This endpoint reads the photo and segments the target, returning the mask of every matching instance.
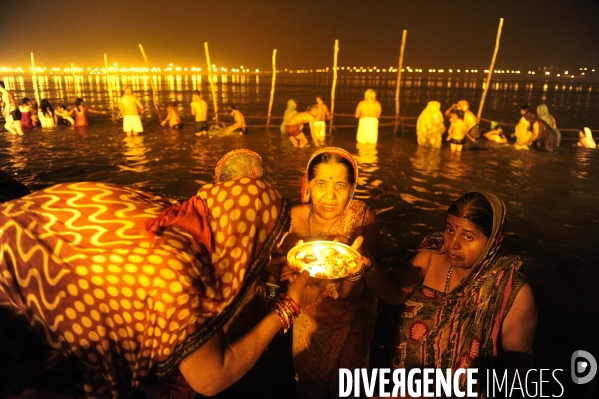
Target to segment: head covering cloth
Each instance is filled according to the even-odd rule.
[[[547,123],[549,127],[555,129],[555,120],[551,114],[549,113],[547,105],[543,104],[541,104],[537,106],[537,117]]]
[[[261,163],[262,161],[260,155],[253,151],[248,149],[238,149],[229,152],[222,157],[217,163],[215,169],[215,177],[214,179],[215,183],[219,183],[221,180],[221,172],[224,166],[229,159],[235,156],[244,154],[256,157]],[[249,171],[250,177],[260,177],[258,175],[259,171]]]

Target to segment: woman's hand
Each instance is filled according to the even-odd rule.
[[[270,263],[266,266],[266,270],[268,274],[274,277],[279,281],[285,281],[289,279],[289,277],[297,272],[287,264],[287,255],[289,248],[282,244],[276,251],[272,253]],[[302,244],[304,240],[300,240],[295,243],[295,246]]]
[[[301,274],[294,274],[287,279],[290,281],[287,292],[287,295],[293,299],[301,308],[315,302],[323,291],[323,289],[320,284],[314,283],[310,281],[310,275],[308,271],[304,270]]]

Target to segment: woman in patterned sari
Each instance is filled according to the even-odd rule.
[[[300,398],[324,398],[328,395],[338,397],[338,368],[368,368],[370,342],[374,331],[376,299],[366,288],[362,280],[352,283],[348,282],[328,284],[317,302],[303,309],[293,328],[293,354]],[[363,201],[353,199],[357,184],[358,170],[356,161],[346,150],[334,147],[326,147],[316,151],[310,160],[302,181],[302,203],[292,208],[293,227],[288,240],[294,243],[298,240],[337,240],[358,246],[362,239],[354,243],[359,236],[363,237],[363,248],[378,260],[380,252],[380,233],[376,216]]]
[[[505,203],[491,193],[470,192],[462,196],[447,210],[445,233],[436,233],[424,239],[416,255],[394,274],[384,273],[375,266],[372,272],[365,272],[367,285],[382,299],[390,303],[405,303],[397,328],[393,367],[409,370],[415,368],[440,368],[444,369],[473,368],[482,369],[493,366],[495,360],[503,355],[506,361],[517,358],[530,361],[537,316],[532,290],[520,270],[521,262],[517,255],[502,255],[501,248],[506,218]]]
[[[0,304],[22,314],[45,339],[57,354],[76,358],[83,372],[85,395],[90,398],[121,397],[131,393],[148,381],[168,376],[179,370],[188,384],[197,392],[211,396],[231,385],[250,369],[282,325],[287,328],[293,320],[288,313],[295,310],[292,304],[306,305],[310,290],[304,290],[308,277],[306,272],[289,285],[288,297],[282,299],[288,307],[270,312],[249,332],[233,342],[222,342],[222,330],[239,308],[276,248],[285,236],[290,226],[290,205],[270,184],[255,178],[242,179],[203,186],[197,195],[181,204],[150,194],[114,184],[92,183],[60,184],[0,205]]]

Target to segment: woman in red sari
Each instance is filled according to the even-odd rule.
[[[85,395],[90,398],[124,397],[150,381],[166,377],[179,371],[192,389],[206,395],[213,395],[231,385],[248,371],[277,332],[290,326],[302,305],[309,303],[306,272],[289,285],[288,296],[280,298],[273,309],[251,331],[232,341],[226,341],[222,330],[235,316],[276,248],[285,236],[290,226],[290,205],[269,183],[253,178],[242,179],[203,186],[196,196],[182,203],[114,184],[90,183],[60,184],[0,205],[0,304],[24,316],[45,339],[58,357],[74,357],[82,369]]]
[[[360,281],[327,284],[317,302],[304,308],[293,329],[293,354],[300,398],[325,398],[329,396],[338,397],[338,368],[368,368],[370,343],[374,332],[374,322],[377,299],[366,289],[364,282]],[[363,237],[362,248],[367,251],[377,260],[380,255],[380,232],[376,216],[363,201],[353,199],[357,184],[358,174],[357,162],[346,150],[334,147],[326,147],[316,151],[310,160],[302,181],[302,204],[295,206],[291,211],[293,227],[287,241],[296,243],[298,239],[309,240],[336,240],[353,245],[358,237]]]

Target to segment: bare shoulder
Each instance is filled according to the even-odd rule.
[[[293,206],[291,210],[291,216],[293,221],[298,220],[299,220],[303,217],[306,217],[310,210],[310,205],[308,204],[298,204],[300,205]]]
[[[415,267],[419,269],[423,277],[425,275],[428,269],[431,262],[433,256],[438,255],[428,251],[420,251],[415,254],[410,263]]]
[[[503,322],[501,335],[503,348],[505,351],[520,352],[531,352],[537,324],[538,316],[537,310],[532,289],[527,282],[518,292],[510,309]]]

